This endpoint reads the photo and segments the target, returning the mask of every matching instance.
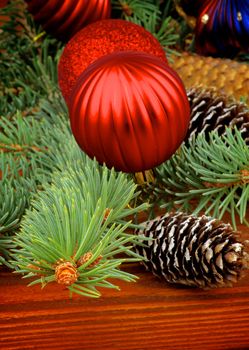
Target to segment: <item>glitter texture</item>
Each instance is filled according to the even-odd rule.
[[[79,75],[93,62],[104,55],[119,51],[140,51],[152,54],[158,57],[165,62],[167,61],[164,51],[157,39],[149,32],[140,26],[124,20],[110,19],[112,20],[102,20],[89,25],[77,33],[67,44],[63,52],[60,60],[58,69],[59,85],[66,102],[68,103],[71,91],[74,86]]]

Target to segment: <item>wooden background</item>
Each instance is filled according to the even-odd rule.
[[[192,288],[170,285],[158,279],[138,264],[134,264],[123,267],[140,278],[136,283],[117,282],[120,287],[121,291],[103,289],[103,296],[99,299],[91,299],[75,296],[70,301],[67,290],[56,284],[49,285],[42,290],[40,286],[26,287],[26,281],[4,269],[0,272],[0,349],[6,350],[53,349],[67,350],[72,349],[98,349],[147,350],[156,349],[179,350],[216,350],[231,349],[235,350],[249,349],[249,276],[248,272],[233,288],[222,288],[208,291]],[[239,226],[244,238],[249,239],[249,228]]]

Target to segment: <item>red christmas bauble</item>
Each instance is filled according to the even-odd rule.
[[[62,40],[67,40],[86,25],[101,19],[105,19],[110,17],[111,9],[111,0],[26,0],[28,7],[28,11],[34,16],[34,20],[38,23],[41,24],[45,31]]]
[[[152,168],[167,160],[177,149],[185,137],[188,127],[190,115],[190,108],[183,84],[177,73],[158,57],[146,53],[129,51],[113,53],[100,58],[90,65],[79,77],[71,95],[69,105],[69,110],[72,132],[78,144],[91,158],[95,157],[101,164],[105,163],[109,167],[126,172],[137,172]]]
[[[165,53],[158,40],[149,32],[142,27],[133,23],[124,20],[111,19],[107,20],[102,20],[87,26],[76,34],[67,44],[61,56],[58,68],[58,73],[59,85],[66,102],[68,102],[71,91],[79,75],[93,62],[97,59],[107,54],[118,51],[140,51],[150,53],[156,55],[164,61],[167,62]]]

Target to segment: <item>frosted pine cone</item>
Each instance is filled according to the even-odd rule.
[[[205,288],[228,286],[237,281],[241,275],[242,270],[247,266],[247,255],[244,250],[244,245],[238,241],[237,235],[229,224],[225,224],[213,218],[204,216],[198,217],[181,213],[170,213],[163,216],[144,223],[144,229],[136,231],[136,233],[143,236],[153,238],[151,241],[144,241],[145,246],[136,246],[135,251],[148,260],[143,262],[146,268],[158,276],[163,277],[170,283],[177,283]]]
[[[191,88],[187,92],[188,97],[191,109],[191,117],[188,132],[185,140],[191,139],[195,134],[195,136],[201,133],[207,134],[216,129],[220,135],[224,134],[226,127],[232,128],[236,126],[240,131],[243,138],[249,146],[249,110],[245,104],[236,102],[232,102],[224,95],[219,95],[210,89]]]

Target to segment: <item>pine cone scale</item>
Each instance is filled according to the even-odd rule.
[[[181,213],[171,213],[144,224],[144,229],[138,230],[137,234],[153,238],[145,247],[135,246],[136,251],[147,259],[143,264],[156,275],[162,277],[171,283],[178,283],[205,288],[216,287],[230,285],[231,282],[235,282],[241,277],[241,272],[245,267],[248,256],[244,251],[244,247],[230,225],[222,223],[215,219],[206,216],[198,217]]]
[[[188,131],[185,140],[186,143],[199,134],[204,133],[208,140],[208,134],[212,131],[216,130],[220,136],[226,132],[226,127],[232,128],[236,127],[241,133],[243,138],[249,146],[249,107],[242,103],[236,102],[224,94],[219,94],[212,89],[191,88],[187,90],[187,94],[191,110],[191,116]]]
[[[179,57],[174,57],[174,61],[171,65],[173,69],[175,69],[182,79],[185,85],[188,89],[194,86],[199,86],[205,88],[213,88],[219,93],[223,93],[227,95],[235,97],[239,101],[241,97],[245,97],[248,103],[249,79],[249,67],[247,63],[241,63],[233,60],[199,56],[194,54],[184,53]]]

